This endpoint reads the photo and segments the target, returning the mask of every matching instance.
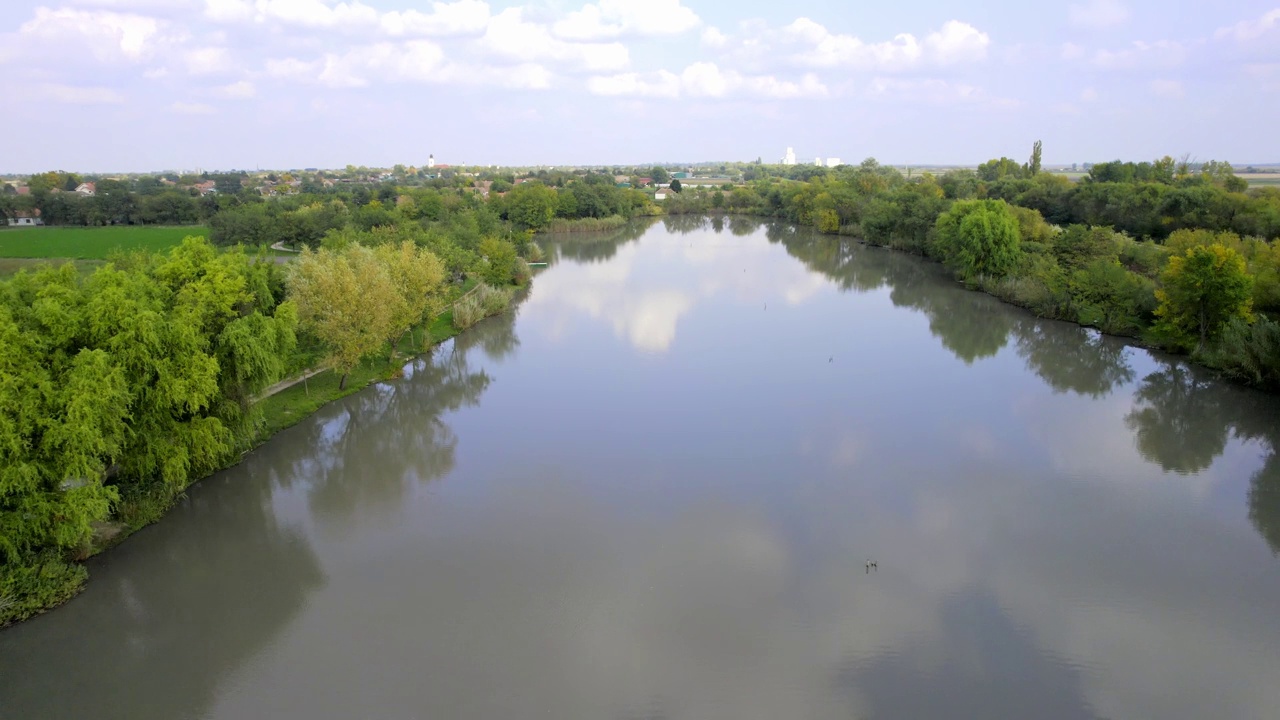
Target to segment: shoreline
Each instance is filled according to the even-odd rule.
[[[240,464],[244,458],[283,431],[298,424],[329,404],[359,392],[376,383],[391,380],[400,375],[406,362],[431,354],[435,348],[472,328],[458,329],[453,325],[453,306],[475,291],[481,284],[477,282],[450,301],[446,309],[430,321],[410,329],[389,356],[368,358],[352,371],[345,388],[338,389],[339,378],[331,367],[310,368],[272,385],[254,401],[254,409],[261,411],[259,429],[245,447],[232,455],[225,463],[188,483],[159,516],[132,527],[117,516],[100,522],[98,535],[90,551],[70,562],[83,568],[84,563],[117,547],[139,532],[163,520],[188,490],[207,479]],[[0,623],[0,632],[42,616],[67,604],[83,592],[89,582],[87,578],[68,595],[22,619],[15,619]],[[515,287],[518,291],[527,290],[531,283]],[[317,379],[315,391],[310,390],[310,381]],[[494,316],[513,311],[514,305]]]

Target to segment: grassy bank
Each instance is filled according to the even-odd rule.
[[[134,250],[162,251],[179,244],[187,236],[208,236],[210,230],[205,226],[189,226],[36,227],[0,230],[0,258],[39,258],[106,259],[113,252],[119,250],[129,251]]]

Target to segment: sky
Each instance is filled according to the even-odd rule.
[[[853,163],[872,156],[888,164],[975,164],[1004,154],[1024,161],[1035,140],[1043,140],[1046,165],[1188,156],[1243,164],[1280,162],[1280,0],[895,0],[797,0],[767,3],[744,0],[454,0],[4,0],[0,5],[0,174],[60,169],[85,172],[423,165],[429,155],[453,165],[599,165],[781,159],[789,146],[803,162],[835,157]]]

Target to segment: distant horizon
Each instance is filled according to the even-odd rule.
[[[80,176],[185,174],[262,173],[285,172],[339,172],[347,170],[347,165],[326,167],[310,165],[299,167],[223,168],[170,168],[135,170],[83,170],[66,167],[52,167],[30,172],[18,172],[0,171],[0,178],[21,178],[52,171],[72,173]],[[607,163],[520,165],[452,163],[436,163],[447,169],[472,168],[492,170],[624,168],[673,167],[701,167],[732,163],[753,164],[753,160],[663,161],[655,161],[636,163]],[[882,167],[911,168],[966,169],[975,168],[997,156],[977,162],[967,163],[907,163],[887,162],[874,157]],[[1156,159],[1111,158],[1106,160],[1077,161],[1073,163],[1043,162],[1045,170],[1067,169],[1073,164],[1079,167],[1107,162],[1149,162]],[[1239,162],[1227,160],[1237,172],[1245,168],[1268,168],[1280,171],[1280,162]],[[388,170],[397,165],[426,170],[426,164],[399,162],[388,165],[350,165],[371,170]],[[853,161],[844,161],[842,166],[858,166],[868,157]],[[1193,159],[1189,161],[1196,164],[1219,158]],[[796,162],[796,166],[815,166],[810,162]],[[764,165],[779,165],[783,163],[765,161]]]

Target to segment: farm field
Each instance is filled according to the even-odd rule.
[[[1280,187],[1280,172],[1274,173],[1249,173],[1241,174],[1238,176],[1248,181],[1250,187]]]
[[[179,244],[184,237],[191,235],[208,235],[208,228],[204,226],[114,226],[108,227],[74,228],[50,227],[0,229],[0,258],[42,258],[105,259],[115,250],[161,250]]]

